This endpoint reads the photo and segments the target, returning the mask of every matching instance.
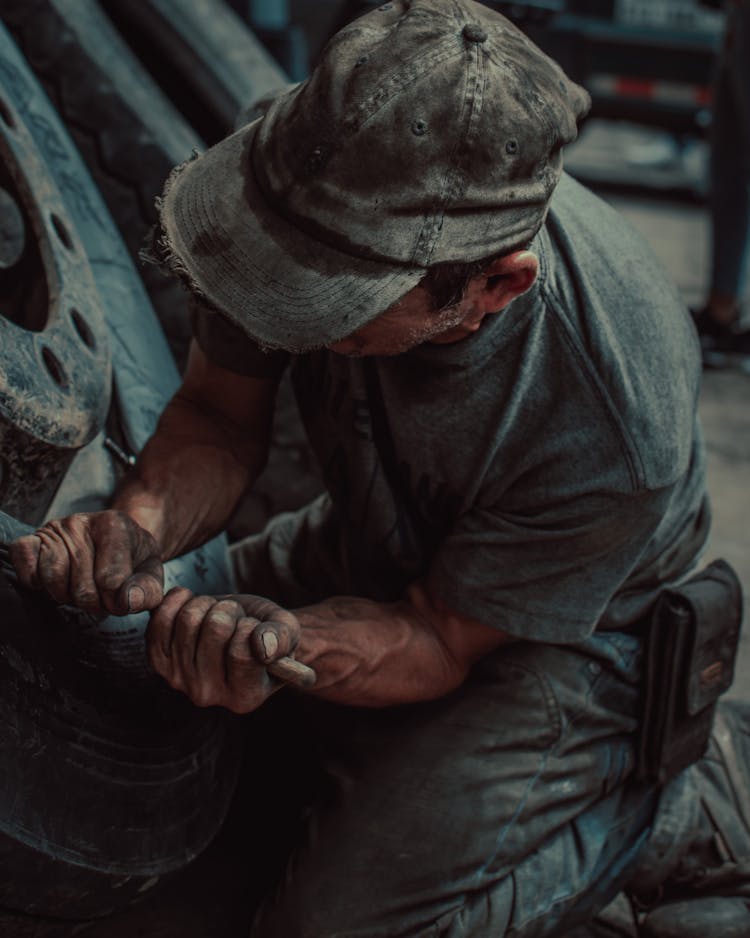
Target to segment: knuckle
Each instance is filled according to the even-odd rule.
[[[60,569],[65,568],[67,564],[68,556],[66,552],[48,546],[43,543],[40,552],[40,564],[47,569]]]
[[[227,663],[230,668],[235,669],[243,669],[253,666],[255,662],[246,643],[242,645],[234,642],[227,651]]]
[[[103,591],[110,592],[117,590],[122,584],[126,578],[124,574],[105,570],[100,572],[96,579],[97,584]]]
[[[170,589],[164,594],[160,608],[177,608],[183,606],[193,598],[193,593],[187,588],[180,586],[175,586]]]
[[[207,614],[205,618],[205,624],[210,633],[220,636],[228,636],[234,633],[236,621],[234,617],[225,610],[214,607]]]
[[[35,534],[30,535],[26,535],[12,542],[8,547],[12,558],[21,557],[25,558],[35,553],[39,545],[39,537]]]
[[[286,622],[287,621],[274,623],[274,629],[280,640],[292,640],[296,639],[299,629],[296,623]]]
[[[179,610],[176,619],[177,624],[181,629],[189,631],[195,631],[200,627],[206,615],[206,609],[204,605],[191,600]]]
[[[125,527],[123,522],[124,516],[120,511],[110,510],[97,515],[95,523],[97,527],[100,527],[109,533]]]
[[[61,530],[65,530],[71,533],[79,536],[83,534],[87,527],[87,516],[80,514],[74,514],[63,519],[60,523]]]
[[[77,567],[83,567],[87,565],[88,557],[88,552],[86,551],[84,546],[77,543],[68,544],[68,553],[73,564]]]
[[[87,608],[98,605],[98,595],[92,590],[85,588],[74,589],[72,593],[72,599],[76,605]]]
[[[218,611],[226,613],[236,619],[242,618],[245,614],[244,610],[240,603],[233,599],[222,599],[217,602],[215,608]]]
[[[38,570],[39,579],[43,584],[48,585],[57,584],[61,585],[68,582],[67,567],[66,563],[56,559],[54,560],[48,560],[40,563]]]
[[[180,672],[175,672],[171,673],[168,671],[163,675],[170,687],[177,691],[187,693],[188,689],[185,680]]]
[[[97,580],[98,584],[114,587],[121,583],[125,575],[126,568],[119,562],[117,557],[109,555],[109,551],[98,551]]]
[[[43,540],[39,549],[39,555],[38,566],[41,571],[52,570],[59,570],[67,567],[68,559],[68,553],[58,545]]]
[[[38,534],[50,536],[57,538],[63,537],[62,536],[67,519],[52,519],[47,522],[39,529]]]
[[[204,708],[213,706],[220,702],[220,697],[210,685],[205,684],[201,684],[192,689],[189,694],[191,700],[197,707]]]

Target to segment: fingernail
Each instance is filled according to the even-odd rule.
[[[261,640],[266,658],[270,658],[274,656],[278,649],[278,640],[276,634],[272,631],[267,631],[261,634]]]
[[[133,585],[128,591],[127,597],[128,605],[128,612],[139,611],[141,610],[145,603],[145,594],[142,588]]]

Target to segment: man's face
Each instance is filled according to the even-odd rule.
[[[459,303],[439,311],[435,310],[431,294],[423,287],[418,285],[383,313],[351,335],[329,346],[330,350],[340,354],[354,357],[375,355],[384,356],[400,354],[426,342],[445,344],[459,341],[476,332],[485,314],[472,298],[471,285]]]

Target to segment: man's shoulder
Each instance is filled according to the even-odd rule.
[[[617,249],[618,245],[625,244],[638,254],[653,255],[644,237],[618,210],[601,196],[568,174],[564,173],[551,199],[547,225],[558,239],[576,238],[580,249],[588,255],[590,249],[595,250],[597,255],[604,257],[610,255],[624,259]]]
[[[563,331],[589,381],[603,401],[640,469],[641,484],[647,487],[667,484],[689,460],[700,374],[700,358],[694,330],[687,309],[671,279],[643,237],[621,215],[590,191],[566,176],[553,203],[547,230],[548,273],[545,283],[545,295],[558,328]]]

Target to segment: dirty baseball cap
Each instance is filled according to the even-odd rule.
[[[173,171],[160,201],[159,256],[193,291],[265,347],[300,352],[334,343],[371,321],[419,283],[431,266],[447,262],[470,262],[499,255],[531,239],[543,224],[552,192],[562,172],[561,148],[577,136],[577,121],[589,110],[589,96],[507,19],[473,0],[394,0],[356,20],[331,38],[310,78],[275,98],[265,115]]]

